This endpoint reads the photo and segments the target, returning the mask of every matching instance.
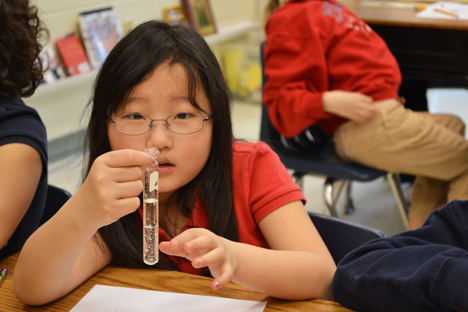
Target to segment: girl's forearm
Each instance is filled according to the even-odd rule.
[[[332,299],[332,281],[336,266],[332,260],[322,255],[306,251],[271,250],[240,243],[234,243],[236,250],[236,254],[239,255],[236,268],[235,269],[233,281],[249,288],[278,298],[292,300],[299,300],[319,298]]]
[[[70,277],[74,268],[76,261],[96,231],[84,222],[80,221],[80,217],[75,214],[73,198],[58,211],[56,215],[34,233],[28,240],[22,250],[15,268],[14,281],[15,292],[19,300],[27,304],[38,305],[46,303],[61,297],[75,287],[76,281],[70,281]]]

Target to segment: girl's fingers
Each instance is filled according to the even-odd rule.
[[[141,180],[137,180],[135,181],[126,182],[118,183],[116,184],[113,191],[114,193],[114,198],[119,199],[133,197],[137,197],[143,190],[143,184]]]
[[[200,268],[212,265],[220,264],[224,262],[225,262],[225,252],[219,249],[214,249],[212,250],[207,252],[203,254],[192,259],[192,266],[196,268]]]
[[[178,256],[186,258],[188,257],[188,255],[184,250],[183,248],[175,249],[171,246],[171,242],[169,241],[165,241],[167,242],[161,242],[159,245],[159,250],[164,253],[168,255],[174,256]]]
[[[192,261],[200,261],[196,263],[194,262],[193,266],[197,268],[208,265],[218,263],[223,259],[224,249],[220,249],[219,245],[211,235],[205,235],[198,237],[183,244],[179,241],[181,234],[168,242],[162,242],[160,245],[160,250],[166,254],[180,256]],[[200,260],[195,260],[194,258],[198,259]]]
[[[215,290],[219,289],[225,286],[231,281],[233,277],[233,273],[231,268],[228,266],[223,266],[223,267],[219,276],[215,278],[211,284],[211,289]]]
[[[141,167],[139,166],[133,166],[129,167],[125,167],[111,168],[112,173],[112,177],[114,181],[121,182],[126,182],[130,181],[141,180],[143,175],[143,171]]]
[[[142,151],[138,151],[129,149],[125,149],[123,150],[112,151],[103,155],[102,159],[99,161],[103,161],[105,165],[115,168],[118,167],[124,167],[137,166],[150,167],[154,165],[155,163],[154,159],[149,155]],[[99,156],[96,160],[100,159]]]
[[[204,250],[210,250],[219,247],[219,243],[218,238],[215,237],[211,235],[203,235],[187,242],[183,245],[184,250],[188,253],[196,252]]]
[[[115,205],[115,210],[119,212],[119,218],[134,212],[138,209],[140,205],[140,201],[139,198],[135,197],[129,197],[131,198],[126,198],[118,200],[116,206]]]
[[[201,228],[191,228],[181,233],[175,237],[170,241],[170,246],[173,250],[177,250],[183,248],[185,248],[185,245],[188,244],[187,246],[190,250],[190,243],[200,237],[207,236],[216,235],[214,234],[208,230]]]

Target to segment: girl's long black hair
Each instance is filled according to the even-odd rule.
[[[230,93],[226,85],[218,62],[204,39],[195,31],[187,27],[179,26],[171,26],[161,21],[149,21],[138,26],[120,41],[111,52],[104,63],[95,82],[90,119],[87,134],[87,146],[89,150],[89,158],[85,172],[86,176],[97,157],[111,150],[107,132],[107,118],[123,105],[130,91],[149,76],[156,67],[166,62],[170,64],[181,64],[188,74],[189,84],[188,96],[193,106],[199,107],[195,100],[197,90],[203,89],[210,103],[213,126],[211,152],[206,164],[197,177],[177,191],[171,199],[177,204],[179,214],[187,217],[191,215],[195,200],[199,197],[206,208],[209,218],[210,230],[216,234],[234,241],[238,241],[237,223],[234,210],[232,186],[232,145],[233,139],[230,115]],[[147,267],[142,260],[142,230],[134,213],[130,214],[112,224],[100,229],[99,233],[112,255],[111,264],[132,267]],[[176,267],[173,263],[161,260],[156,267]],[[164,228],[166,219],[162,214],[160,227]]]

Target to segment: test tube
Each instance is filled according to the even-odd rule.
[[[144,167],[144,172],[143,211],[143,259],[146,264],[153,265],[157,263],[159,259],[159,252],[158,248],[159,242],[159,205],[158,186],[159,180],[157,156],[157,147],[145,147],[144,151],[150,155],[155,159],[156,163],[153,167]]]

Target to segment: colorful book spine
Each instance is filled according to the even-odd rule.
[[[100,68],[108,55],[115,45],[120,41],[123,36],[122,26],[116,11],[111,8],[107,8],[101,10],[81,13],[79,19],[80,30],[83,42],[92,68],[96,69]]]
[[[78,75],[87,72],[91,71],[91,67],[82,44],[78,36],[74,34],[72,34],[62,38],[56,40],[56,45],[59,52],[70,76]]]

